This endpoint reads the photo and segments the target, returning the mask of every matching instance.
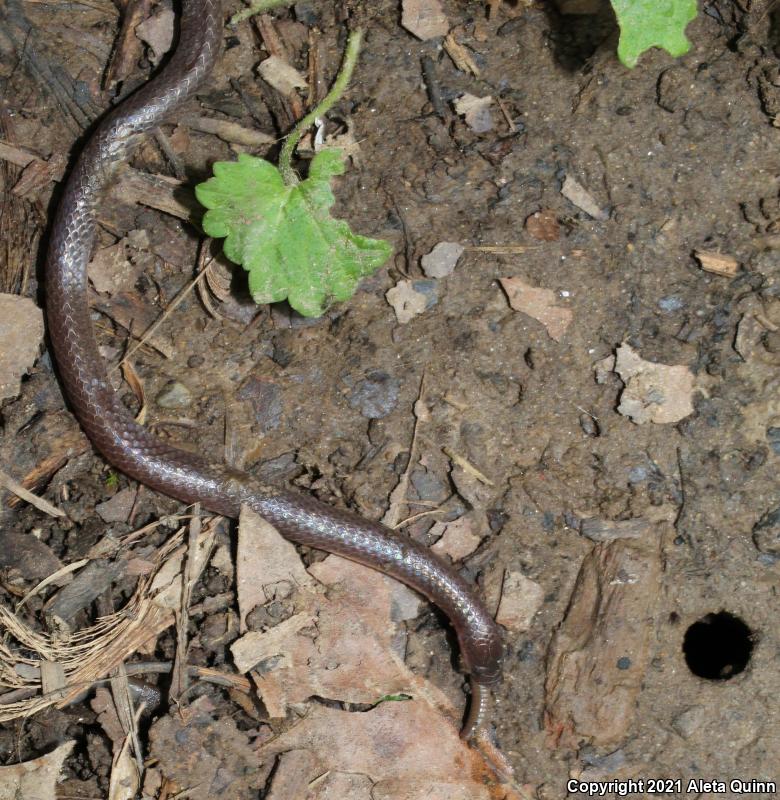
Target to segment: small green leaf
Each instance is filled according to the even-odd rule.
[[[413,698],[410,694],[401,693],[399,694],[392,694],[386,695],[382,697],[375,703],[374,707],[378,706],[384,702],[402,702],[412,700]]]
[[[661,47],[674,57],[684,54],[691,45],[685,35],[685,27],[696,16],[697,10],[696,0],[611,0],[620,28],[620,37],[618,47],[618,57],[623,64],[630,68],[635,66],[640,55],[652,47]]]
[[[287,185],[276,167],[265,160],[241,153],[237,162],[214,163],[214,177],[195,187],[197,200],[208,209],[203,219],[203,229],[210,237],[225,238],[224,253],[232,261],[242,265],[249,273],[249,288],[255,302],[262,304],[287,300],[295,310],[307,317],[320,316],[331,302],[345,300],[352,296],[360,279],[378,269],[390,256],[392,248],[388,242],[361,236],[352,232],[346,221],[333,218],[329,212],[335,200],[330,187],[331,178],[345,172],[340,150],[323,150],[311,161],[308,178],[294,185]]]

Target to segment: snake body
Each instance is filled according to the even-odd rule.
[[[162,71],[106,116],[83,148],[69,176],[53,224],[46,270],[46,310],[51,344],[65,393],[77,418],[94,446],[112,465],[148,487],[188,503],[198,502],[213,512],[235,518],[245,503],[277,528],[287,539],[351,559],[395,578],[423,594],[448,616],[458,637],[465,666],[472,678],[472,708],[463,733],[470,736],[483,720],[487,687],[499,681],[503,648],[500,630],[469,584],[425,547],[383,526],[301,494],[263,484],[246,473],[171,446],[134,421],[109,384],[90,323],[87,287],[87,268],[96,234],[96,210],[117,167],[126,162],[141,136],[165,120],[191,96],[209,74],[219,55],[222,31],[222,14],[219,0],[183,0],[178,47]]]

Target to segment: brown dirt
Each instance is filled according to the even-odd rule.
[[[780,778],[779,544],[761,535],[760,519],[780,505],[777,387],[780,263],[778,252],[780,145],[775,13],[762,8],[747,14],[725,2],[708,3],[687,31],[694,47],[679,60],[653,50],[630,72],[614,59],[615,36],[608,15],[561,17],[549,8],[505,9],[488,22],[479,3],[444,3],[458,40],[473,52],[481,77],[464,75],[432,43],[422,44],[401,29],[395,2],[352,10],[370,26],[355,81],[335,116],[350,122],[360,142],[361,161],[337,183],[338,211],[359,232],[391,240],[397,254],[356,296],[312,325],[268,310],[252,327],[210,318],[194,297],[182,304],[162,331],[175,348],[170,360],[146,350],[134,361],[151,401],[172,379],[189,387],[193,403],[180,414],[196,421],[198,446],[221,453],[227,414],[249,467],[277,472],[325,499],[379,519],[408,454],[422,375],[431,418],[419,431],[424,465],[414,466],[412,483],[420,500],[446,504],[450,519],[472,506],[483,521],[486,540],[462,569],[494,597],[504,569],[519,570],[544,588],[544,602],[527,631],[509,635],[506,679],[499,690],[494,734],[518,775],[545,799],[563,797],[569,775],[764,780]],[[662,515],[660,588],[644,618],[627,621],[645,632],[648,657],[629,680],[637,689],[627,726],[616,742],[577,733],[553,743],[545,728],[545,686],[551,637],[565,616],[581,564],[594,545],[578,531],[582,519],[656,518]],[[49,520],[29,506],[3,512],[4,529],[37,535],[64,561],[80,558],[107,529],[93,508],[128,484],[89,451],[62,469],[40,492],[68,512],[66,523]],[[636,424],[616,411],[623,385],[616,376],[596,384],[593,367],[625,341],[647,360],[689,367],[701,380],[694,413],[677,424]],[[23,6],[49,63],[61,63],[91,104],[106,106],[97,84],[115,33],[115,20],[82,6]],[[192,276],[194,229],[155,212],[113,203],[105,213],[104,246],[131,229],[148,229],[152,253],[135,288],[149,308],[166,303]],[[1,49],[6,140],[46,156],[67,153],[79,137],[42,77]],[[70,765],[72,782],[105,789],[108,750],[88,713],[71,709],[0,730],[2,761],[35,756],[68,735],[83,743]],[[4,457],[18,479],[48,455],[44,434],[64,406],[48,356],[43,356],[17,399],[3,408]],[[753,648],[745,670],[725,681],[697,677],[685,663],[683,637],[695,621],[724,610],[745,621]],[[466,251],[452,276],[436,282],[437,303],[406,325],[399,325],[383,294],[403,277],[422,279],[419,259],[441,240],[474,245],[519,244],[528,249],[512,256]],[[259,57],[254,29],[243,25],[202,97],[206,113],[254,124],[227,81],[239,77],[247,86]],[[561,343],[552,340],[539,323],[510,308],[497,280],[508,275],[557,292],[574,317]],[[418,620],[408,657],[457,699],[461,684],[441,620],[431,612]],[[515,130],[493,105],[493,130],[476,135],[451,110],[451,100],[463,92],[502,99]],[[201,179],[209,162],[230,157],[229,147],[208,134],[192,133],[185,159],[189,180]],[[322,26],[327,76],[336,68],[344,31],[331,8],[301,7]],[[465,489],[454,481],[444,446],[462,455],[490,477],[493,488]],[[595,222],[560,194],[564,176],[574,176],[610,214]],[[692,254],[696,248],[732,254],[742,266],[733,280],[702,271]],[[562,226],[556,241],[535,240],[523,229],[527,216],[551,208]],[[420,59],[433,57],[446,118],[436,117],[423,84]],[[136,504],[135,527],[179,507],[147,491]],[[769,321],[748,348],[736,349],[738,326],[758,314]],[[389,411],[369,421],[358,403],[367,380]],[[138,169],[168,170],[154,144],[147,143],[134,160]],[[101,343],[122,348],[126,333],[101,315]],[[227,660],[224,640],[195,653],[206,664]],[[407,526],[410,534],[426,542],[431,517]],[[739,644],[716,629],[717,647],[729,656]],[[63,31],[96,38],[91,52],[80,48]],[[231,589],[207,578],[196,595]],[[58,418],[57,436],[73,435],[76,424]],[[48,188],[29,207],[47,209]],[[151,420],[173,415],[150,404]],[[34,262],[26,292],[35,297]],[[172,426],[165,435],[194,440]]]

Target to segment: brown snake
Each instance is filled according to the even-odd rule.
[[[66,183],[52,229],[46,272],[46,308],[50,340],[66,396],[90,440],[109,462],[129,476],[158,491],[188,503],[199,502],[212,511],[235,519],[243,503],[253,509],[294,542],[334,553],[390,575],[423,594],[448,616],[458,636],[463,659],[472,679],[472,703],[463,734],[470,737],[484,721],[489,686],[500,680],[503,648],[500,630],[470,585],[425,547],[383,526],[301,494],[261,484],[250,475],[171,446],[137,424],[111,388],[93,334],[88,308],[87,269],[95,238],[96,209],[117,167],[127,160],[141,136],[163,122],[193,94],[212,69],[220,51],[222,23],[220,0],[184,0],[178,46],[163,71],[105,117],[81,152]]]

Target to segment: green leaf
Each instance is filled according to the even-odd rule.
[[[195,187],[197,200],[208,209],[203,219],[203,229],[210,237],[225,238],[224,253],[232,261],[243,266],[249,273],[249,288],[255,302],[262,304],[288,300],[291,306],[305,317],[320,316],[331,302],[345,300],[352,296],[360,279],[378,269],[393,252],[387,241],[372,239],[353,233],[346,221],[333,218],[329,212],[335,200],[330,187],[331,178],[345,172],[340,150],[323,150],[311,161],[308,178],[294,185],[287,185],[276,167],[265,160],[241,153],[237,162],[218,162],[213,165],[214,177]]]
[[[630,68],[635,66],[640,55],[652,47],[661,47],[674,57],[684,54],[691,45],[685,35],[685,27],[696,16],[697,10],[696,0],[611,0],[620,28],[620,37],[618,47],[618,57],[623,64]]]
[[[404,693],[398,694],[392,694],[386,695],[377,700],[373,707],[375,707],[385,702],[401,702],[408,701],[413,699],[412,695]]]

